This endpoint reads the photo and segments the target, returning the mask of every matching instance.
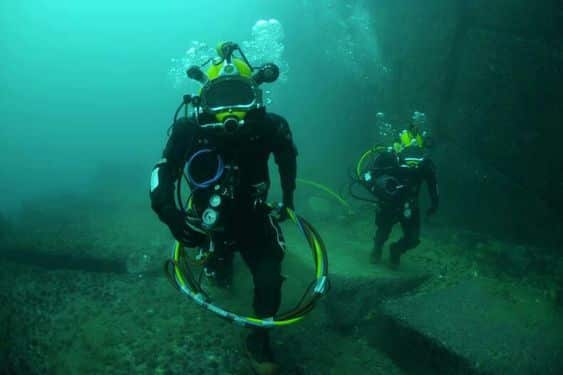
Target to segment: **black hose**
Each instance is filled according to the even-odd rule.
[[[328,273],[328,258],[326,252],[326,248],[325,244],[320,235],[314,227],[305,219],[299,216],[299,220],[306,225],[307,228],[309,232],[313,234],[313,237],[317,239],[322,250],[322,258],[324,273],[326,276]]]
[[[176,124],[178,116],[183,107],[187,105],[183,99],[182,102],[177,109],[174,114],[173,121],[169,128],[168,127],[167,135],[170,136],[174,124]]]
[[[353,192],[353,186],[357,184],[359,184],[363,187],[365,188],[365,187],[361,182],[357,180],[353,180],[349,185],[349,193],[353,198],[357,200],[374,204],[378,204],[380,203],[379,201],[367,198],[364,198],[357,195]]]
[[[177,122],[178,116],[183,107],[187,105],[183,99],[181,103],[175,112],[173,119],[173,124],[175,124]]]
[[[315,299],[313,294],[309,293],[315,284],[315,282],[310,283],[305,292],[299,301],[294,308],[281,314],[275,316],[275,320],[285,320],[291,318],[293,318],[297,316],[304,315],[303,312],[307,312],[311,310],[314,305]],[[311,300],[306,301],[307,298],[312,296]]]
[[[182,176],[179,177],[177,181],[176,192],[177,207],[178,207],[184,215],[188,212],[187,211],[184,206],[182,199],[182,193],[181,189],[182,181]]]
[[[322,296],[318,293],[311,293],[311,291],[316,284],[316,280],[310,283],[305,292],[293,309],[287,312],[285,312],[276,316],[276,320],[285,320],[297,316],[301,316],[307,313],[313,309],[317,300]],[[328,261],[325,244],[316,229],[305,219],[297,215],[297,218],[306,234],[306,237],[312,249],[314,249],[314,239],[316,238],[322,250],[322,259],[321,259],[323,270],[324,270],[323,275],[326,276],[328,272]],[[315,266],[319,267],[316,253],[314,253]]]
[[[173,277],[174,267],[174,262],[171,260],[167,260],[164,264],[164,268],[165,274],[168,280],[173,286],[176,290],[180,291],[180,288],[174,276]]]
[[[242,58],[252,71],[256,70],[255,69],[250,63],[243,52],[239,47],[238,49],[237,49],[240,54]]]

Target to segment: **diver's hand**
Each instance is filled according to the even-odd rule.
[[[205,242],[205,235],[194,230],[188,224],[188,220],[187,216],[184,216],[181,212],[177,212],[177,215],[174,215],[174,218],[167,223],[169,228],[175,239],[183,245],[187,247],[196,247],[200,245]]]
[[[271,214],[277,222],[282,222],[286,221],[289,217],[288,208],[293,209],[292,207],[281,203],[278,203],[272,210]]]
[[[426,212],[427,217],[433,216],[437,211],[437,206],[431,206]]]

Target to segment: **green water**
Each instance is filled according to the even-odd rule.
[[[560,315],[563,296],[561,156],[557,131],[563,117],[563,45],[560,39],[563,9],[558,2],[506,1],[314,0],[222,1],[70,1],[25,0],[0,2],[0,352],[0,374],[249,374],[250,370],[240,345],[244,329],[225,323],[176,292],[163,276],[162,265],[169,255],[172,237],[150,208],[148,193],[151,169],[161,155],[174,112],[184,94],[198,88],[170,72],[184,69],[186,50],[200,42],[212,50],[219,41],[231,40],[249,48],[249,58],[259,60],[260,40],[252,30],[260,20],[275,19],[281,27],[276,44],[264,51],[282,67],[282,79],[267,86],[268,109],[288,119],[298,150],[298,177],[321,185],[298,182],[295,209],[313,223],[327,244],[333,290],[304,322],[275,332],[272,342],[284,374],[517,373],[555,373],[562,368],[558,348],[563,346]],[[355,200],[347,193],[350,172],[363,152],[378,143],[387,143],[406,126],[414,110],[426,113],[425,128],[436,142],[430,153],[436,164],[441,200],[437,216],[423,219],[420,246],[406,255],[398,271],[387,266],[387,248],[381,266],[367,263],[375,229],[373,206]],[[289,248],[285,260],[284,309],[297,301],[314,273],[308,248],[296,229],[284,223]],[[237,262],[236,286],[231,293],[210,289],[226,306],[250,314],[251,282],[243,263]],[[492,310],[469,316],[457,315],[445,296],[459,286],[469,285],[462,312],[489,304]],[[435,326],[421,327],[406,311],[413,306],[436,318]],[[272,162],[272,202],[281,199],[276,167]],[[424,295],[447,306],[436,312],[424,305]],[[489,316],[490,329],[475,329],[473,325]],[[417,356],[400,348],[431,348]],[[511,357],[524,361],[520,369],[510,368]],[[422,189],[421,207],[428,208],[426,189]],[[504,321],[518,326],[508,336]],[[482,294],[473,293],[473,286],[487,285]],[[461,326],[447,331],[450,320]],[[396,316],[387,305],[400,306]],[[514,344],[501,346],[504,336]],[[401,236],[397,227],[391,239]]]

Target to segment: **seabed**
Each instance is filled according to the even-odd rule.
[[[328,247],[332,288],[329,294],[303,322],[273,332],[273,346],[285,374],[299,375],[356,374],[430,374],[563,373],[563,332],[561,279],[563,265],[560,259],[530,259],[526,250],[479,234],[453,229],[439,223],[424,224],[421,246],[403,256],[400,270],[392,271],[384,262],[378,266],[367,263],[374,228],[371,210],[361,214],[311,218]],[[2,230],[0,257],[0,374],[251,374],[240,347],[244,329],[232,325],[203,310],[175,290],[163,275],[162,264],[171,252],[171,236],[150,211],[147,201],[130,199],[126,195],[96,199],[77,196],[35,202],[24,209],[18,222]],[[312,276],[313,268],[310,251],[294,227],[283,223],[288,247],[284,265],[284,309],[296,303]],[[250,315],[251,289],[249,274],[238,259],[236,279],[231,291],[208,289],[225,306]],[[63,212],[60,207],[73,207]]]

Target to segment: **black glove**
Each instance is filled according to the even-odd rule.
[[[286,221],[289,217],[289,215],[287,209],[294,209],[292,208],[294,207],[279,203],[272,210],[271,214],[277,222],[282,222]]]
[[[438,207],[434,205],[432,206],[427,210],[426,215],[429,217],[433,215],[437,212]]]
[[[294,210],[293,195],[293,191],[284,191],[283,194],[283,203],[279,204],[278,207],[279,216],[278,218],[278,222],[282,222],[288,220],[289,216],[287,209],[289,209]]]
[[[206,239],[205,235],[195,230],[188,225],[188,217],[182,213],[177,210],[175,210],[174,214],[169,215],[166,221],[165,221],[175,239],[183,245],[187,247],[196,247],[200,246],[205,243]]]

